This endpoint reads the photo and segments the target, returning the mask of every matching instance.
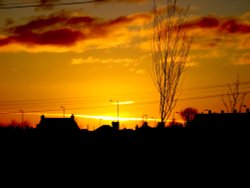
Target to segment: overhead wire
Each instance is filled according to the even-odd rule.
[[[54,108],[57,104],[58,105],[70,106],[69,110],[73,110],[94,109],[111,107],[113,105],[95,105],[100,103],[105,104],[103,96],[96,96],[92,97],[90,96],[86,97],[83,97],[61,98],[40,99],[24,100],[18,100],[0,101],[0,109],[8,110],[25,109],[26,112],[34,112],[34,111],[28,109],[33,108],[40,109],[35,111],[35,112],[56,111],[60,111],[59,108],[57,109]],[[193,87],[191,91],[202,91],[210,94],[209,90],[213,89],[211,92],[219,92],[219,94],[209,95],[201,95],[189,97],[187,94],[186,97],[179,98],[178,101],[197,100],[210,98],[221,97],[226,95],[225,91],[222,87],[228,86],[228,84],[222,84],[218,85],[214,85],[198,87]],[[160,102],[155,100],[155,95],[153,97],[152,92],[137,92],[133,93],[121,94],[117,98],[128,96],[133,96],[128,98],[131,100],[135,100],[135,103],[129,104],[134,106],[137,105],[143,105],[156,103]],[[240,94],[244,93],[249,94],[250,90],[241,90]],[[110,97],[105,96],[105,102],[109,102]],[[250,82],[244,82],[243,85],[249,85]],[[244,89],[249,89],[249,86],[244,86]],[[12,112],[3,112],[1,114],[7,114]],[[50,107],[55,109],[47,109]],[[21,113],[19,112],[14,112],[12,113]],[[188,87],[186,90],[190,90]],[[152,95],[144,95],[146,94],[150,94]],[[81,105],[83,107],[78,107]],[[214,88],[218,88],[214,90]],[[220,90],[217,89],[221,88]]]
[[[105,0],[89,0],[85,1],[80,1],[66,2],[50,3],[43,4],[39,3],[34,4],[22,3],[14,3],[10,4],[12,3],[6,4],[0,4],[0,9],[4,10],[11,9],[15,9],[32,8],[37,8],[45,6],[46,6],[50,7],[49,6],[53,7],[58,6],[62,6],[79,5],[93,3],[101,2]]]

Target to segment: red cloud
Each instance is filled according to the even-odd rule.
[[[24,33],[28,31],[28,32],[33,30],[40,29],[55,25],[56,24],[65,21],[66,18],[64,16],[60,15],[61,16],[52,16],[48,18],[39,18],[35,20],[33,20],[26,24],[18,26],[13,27],[8,29],[8,31],[15,33]]]
[[[216,29],[221,32],[233,34],[235,33],[242,34],[249,34],[250,32],[250,25],[245,23],[241,23],[239,20],[235,19],[224,19],[212,17],[202,17],[202,18],[195,20],[185,24],[184,27],[188,29],[189,28],[195,28],[212,29],[212,28]]]
[[[83,34],[77,31],[73,31],[69,29],[62,29],[58,30],[54,30],[42,33],[43,34],[36,34],[31,32],[27,32],[24,34],[13,36],[8,37],[4,39],[0,39],[0,46],[4,46],[11,43],[21,43],[29,45],[72,45],[80,39],[83,38]]]
[[[240,24],[237,20],[231,19],[229,20],[228,20],[222,23],[220,28],[221,30],[226,32],[229,33],[239,33],[246,34],[250,33],[250,25],[241,23]]]
[[[86,16],[80,16],[78,17],[74,17],[70,18],[67,20],[67,24],[73,25],[82,24],[86,25],[90,25],[97,19],[95,18],[94,18]]]
[[[96,18],[91,17],[87,16],[71,16],[64,14],[54,15],[42,18],[38,18],[31,21],[25,24],[12,27],[5,29],[7,36],[4,38],[0,38],[0,46],[3,46],[14,43],[17,43],[25,45],[50,45],[65,46],[69,46],[73,45],[79,41],[88,40],[86,39],[105,37],[110,34],[119,27],[116,26],[121,26],[132,23],[134,21],[141,19],[146,19],[146,20],[151,18],[149,14],[138,14],[130,16],[125,16],[119,17],[115,19],[106,21],[101,21]]]
[[[216,18],[206,17],[204,18],[203,18],[197,23],[199,27],[208,28],[218,27],[220,23]]]
[[[122,16],[115,19],[111,20],[108,22],[106,23],[109,25],[114,25],[126,23],[129,23],[135,20],[142,19],[148,20],[151,19],[151,15],[149,14],[144,14],[140,13],[142,14],[138,14],[130,16]]]

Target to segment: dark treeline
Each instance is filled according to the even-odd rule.
[[[235,114],[221,113],[210,113],[206,114],[197,114],[193,120],[184,124],[177,124],[173,121],[169,126],[165,126],[159,123],[157,127],[151,127],[145,122],[140,126],[136,126],[136,130],[130,129],[119,129],[119,122],[112,122],[112,125],[104,125],[92,131],[85,129],[79,129],[74,120],[74,116],[67,118],[47,118],[42,116],[38,125],[34,128],[28,126],[20,127],[16,126],[0,127],[0,147],[4,153],[14,152],[13,156],[24,156],[28,153],[39,158],[43,155],[43,160],[49,160],[49,156],[55,154],[60,157],[61,156],[73,155],[90,161],[105,157],[109,160],[118,158],[134,160],[133,157],[147,159],[148,155],[171,158],[183,160],[187,160],[190,156],[200,158],[212,155],[212,157],[217,156],[226,150],[227,156],[236,153],[240,155],[248,151],[250,140],[250,113],[239,113]]]
[[[191,124],[185,127],[178,124],[166,127],[158,127],[154,128],[144,125],[134,130],[130,129],[117,129],[108,125],[104,125],[93,131],[81,129],[70,130],[66,129],[46,129],[27,127],[24,128],[11,126],[0,128],[0,145],[7,144],[22,146],[31,145],[48,145],[52,144],[63,145],[74,145],[86,147],[91,146],[134,146],[155,145],[157,146],[162,145],[171,147],[173,145],[196,145],[202,143],[207,144],[215,143],[218,141],[226,141],[234,140],[234,142],[243,140],[247,141],[250,140],[250,126],[243,126],[239,125],[231,126],[199,126]]]

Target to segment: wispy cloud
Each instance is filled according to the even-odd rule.
[[[133,104],[136,102],[132,101],[119,101],[119,106],[120,105],[126,105]],[[111,101],[113,105],[117,105],[117,103],[118,101]]]
[[[133,59],[125,58],[117,58],[119,59],[111,58],[105,59],[95,58],[91,56],[85,59],[81,58],[74,58],[72,59],[70,64],[72,65],[89,64],[99,63],[100,64],[122,64],[126,65],[134,62],[134,60]]]
[[[240,57],[234,58],[234,64],[237,65],[250,65],[250,54],[248,51],[247,53],[243,53]]]
[[[145,70],[143,69],[139,69],[135,71],[136,74],[143,75],[145,74]]]

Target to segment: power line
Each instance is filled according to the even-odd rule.
[[[202,99],[212,98],[221,97],[225,95],[226,94],[220,94],[216,95],[212,95],[196,97],[184,98],[179,99],[179,101],[191,100]],[[109,105],[104,105],[102,106],[90,106],[75,108],[70,108],[67,110],[75,110],[92,109],[109,108],[111,108],[111,106]],[[26,111],[26,113],[39,113],[60,111],[60,109],[49,109],[45,110],[40,110],[30,111]],[[151,104],[157,103],[160,101],[147,101],[149,102],[144,102],[129,104],[132,106],[136,105],[140,105]],[[1,114],[20,114],[20,112],[2,112]],[[247,92],[241,92],[238,94],[242,94],[244,93],[249,94],[250,92],[250,91],[245,91]]]
[[[130,105],[141,105],[146,104],[157,103],[160,101],[152,101],[149,99],[155,99],[155,96],[152,95],[148,96],[148,94],[153,94],[153,92],[135,92],[133,93],[119,94],[115,95],[99,96],[77,97],[65,98],[60,98],[40,99],[22,100],[18,100],[0,101],[0,108],[5,110],[9,110],[13,109],[13,110],[22,108],[26,111],[30,111],[27,109],[32,108],[32,109],[36,108],[41,110],[34,112],[57,111],[59,109],[54,110],[48,109],[40,109],[46,107],[53,107],[58,104],[67,106],[76,107],[68,110],[75,110],[104,108],[111,107],[103,104],[102,106],[98,105],[93,105],[103,103],[112,96],[118,98],[125,98],[136,102]],[[187,88],[184,90],[193,95],[191,97],[187,97],[179,98],[178,101],[194,100],[210,98],[221,97],[228,94],[225,91],[226,87],[224,87],[232,84],[221,84],[219,85],[215,85]],[[250,82],[241,82],[240,85],[245,85],[243,89],[240,90],[240,93],[244,93],[248,94],[250,91],[246,91],[249,89]],[[194,96],[193,92],[197,91],[200,94],[205,92],[208,94],[212,92],[218,92],[221,94],[209,95],[202,95]],[[13,112],[2,112],[1,114],[8,114]],[[88,106],[78,108],[79,105],[83,106],[84,104]],[[187,94],[183,96],[188,96]],[[12,113],[17,113],[16,111]]]
[[[204,96],[197,97],[183,98],[179,99],[179,101],[188,100],[190,100],[203,99],[210,98],[221,97],[227,94],[220,94],[216,95],[212,95]],[[237,94],[245,94],[243,93],[248,94],[250,93],[250,91],[246,91],[244,92],[240,92]]]
[[[80,104],[81,106],[88,105],[83,108],[85,109],[99,107],[99,105],[95,105],[95,104],[106,103],[103,101],[109,101],[104,98],[100,98],[102,96],[99,96],[99,98],[93,97],[89,97],[79,98],[70,98],[52,99],[30,100],[22,100],[8,101],[4,101],[0,102],[0,108],[4,109],[5,110],[9,110],[13,109],[13,110],[21,108],[25,109],[26,111],[30,108],[35,109],[33,108],[43,109],[48,107],[52,107],[52,108],[57,105],[62,105],[74,107],[74,106],[78,107]],[[152,103],[151,99],[155,99],[157,97],[152,95],[150,96],[142,96],[143,92],[137,92],[136,98],[135,96],[135,92],[134,94],[130,93],[134,97],[126,97],[129,96],[128,94],[124,95],[127,99],[132,100],[136,103],[132,104],[135,105],[145,104],[149,102]],[[217,89],[216,91],[212,91],[206,90],[206,94],[208,94],[212,92],[218,92],[221,94],[211,95],[201,95],[195,96],[191,92],[192,96],[188,98],[188,95],[183,95],[187,97],[185,97],[179,98],[178,101],[193,100],[201,99],[205,98],[220,97],[228,94],[223,90],[219,90]],[[244,90],[239,91],[242,93],[248,93],[248,91]],[[205,92],[199,92],[199,94],[200,94]],[[244,89],[249,89],[249,87],[248,87]],[[68,100],[63,100],[63,99],[67,99]]]
[[[7,9],[14,9],[31,8],[37,8],[45,6],[51,7],[58,6],[63,6],[78,5],[91,3],[104,1],[106,0],[86,0],[88,1],[83,1],[67,2],[52,3],[44,4],[45,5],[39,4],[26,4],[22,3],[24,4],[19,3],[21,4],[16,3],[12,4],[2,4],[0,7],[0,9],[6,10]]]
[[[112,98],[126,98],[137,99],[150,98],[155,96],[148,96],[148,94],[153,94],[152,90],[147,92],[140,92],[126,93],[109,95],[101,96],[92,96],[78,97],[58,98],[37,99],[21,100],[12,100],[0,101],[0,106],[11,105],[16,105],[31,104],[29,105],[39,104],[50,103],[48,104],[55,103],[94,103],[96,102],[91,102],[91,100],[99,100],[97,99],[109,100],[110,96]],[[206,92],[207,93],[212,92],[216,92],[221,91],[219,92],[227,91],[226,85],[227,86],[232,84],[222,84],[218,85],[213,85],[194,87],[182,89],[184,94],[184,91],[187,96],[186,92],[187,92],[193,95],[193,92],[197,92],[202,93]],[[240,88],[240,90],[244,89],[248,89],[250,88],[250,82],[241,82],[240,85],[249,85],[249,86],[245,86]],[[136,96],[136,98],[133,97]],[[217,89],[220,88],[222,89]],[[143,96],[145,97],[140,97]]]

